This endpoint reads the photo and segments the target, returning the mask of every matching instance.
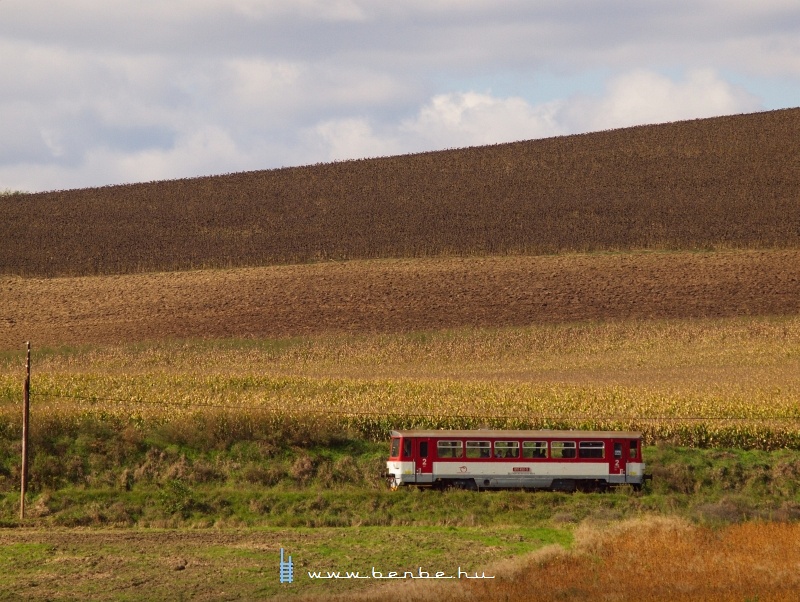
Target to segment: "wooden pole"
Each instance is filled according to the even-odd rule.
[[[23,389],[23,413],[22,436],[22,457],[21,480],[20,520],[24,520],[25,516],[25,497],[27,489],[28,473],[28,447],[29,425],[29,408],[30,386],[30,342],[27,342],[26,373]]]

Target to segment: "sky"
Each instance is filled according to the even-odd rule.
[[[0,190],[45,191],[200,176],[526,140],[631,126],[800,106],[800,3],[795,0],[393,0],[0,0]]]

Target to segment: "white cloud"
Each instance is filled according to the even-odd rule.
[[[315,127],[317,153],[321,152],[324,160],[334,160],[360,156],[375,156],[516,141],[630,126],[640,124],[666,122],[755,111],[760,108],[756,97],[726,82],[709,69],[690,72],[685,79],[676,81],[655,72],[637,70],[618,76],[610,81],[604,94],[593,97],[582,96],[533,105],[518,97],[500,98],[487,93],[467,92],[436,95],[411,118],[403,120],[389,127],[373,128],[366,119],[347,119],[327,121]]]
[[[164,149],[152,148],[130,151],[97,147],[84,154],[77,169],[73,166],[60,163],[23,163],[13,168],[0,167],[0,182],[4,182],[3,189],[20,190],[30,190],[26,180],[18,177],[23,172],[26,178],[51,183],[42,189],[61,189],[87,186],[85,179],[87,173],[103,179],[93,185],[115,183],[149,181],[175,178],[178,173],[181,177],[207,175],[226,172],[228,166],[244,165],[247,170],[261,167],[258,149],[242,149],[228,132],[219,127],[209,126],[178,136],[171,147]]]
[[[656,123],[757,111],[762,108],[758,98],[744,90],[725,81],[711,70],[706,69],[689,72],[684,80],[675,81],[661,74],[641,69],[618,76],[609,82],[605,96],[600,98],[577,98],[564,103],[561,113],[565,126],[572,131],[589,131],[616,128],[639,124]]]
[[[137,180],[147,180],[166,179],[175,171],[196,175],[213,174],[216,166],[234,164],[247,159],[227,130],[216,126],[208,126],[180,136],[173,147],[165,150],[146,150],[131,155],[119,154],[112,158],[114,168],[121,173],[139,173]],[[89,160],[101,160],[97,157]]]
[[[556,122],[556,103],[549,103],[533,107],[520,97],[497,98],[485,93],[468,92],[438,95],[422,108],[414,119],[405,121],[398,128],[408,139],[415,140],[417,146],[437,148],[444,146],[458,147],[488,144],[505,141],[553,136],[564,132],[563,128]]]
[[[308,146],[311,156],[315,156],[317,161],[329,161],[344,160],[352,158],[386,156],[405,152],[397,137],[391,133],[381,136],[375,132],[368,120],[361,118],[346,118],[325,121],[306,131],[304,136],[305,142]]]

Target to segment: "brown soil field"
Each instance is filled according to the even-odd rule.
[[[574,321],[775,315],[800,314],[800,250],[773,251],[684,252],[466,258],[455,257],[408,260],[378,260],[148,274],[43,279],[10,277],[0,278],[0,349],[19,349],[24,340],[34,340],[36,347],[154,340],[167,338],[280,337],[338,332],[404,332],[471,326],[496,327]]]
[[[454,150],[163,182],[0,197],[0,274],[36,276],[111,274],[302,263],[324,260],[557,253],[632,250],[761,249],[800,248],[800,108]]]

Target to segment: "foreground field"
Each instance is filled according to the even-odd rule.
[[[693,526],[681,520],[647,518],[605,526],[585,524],[574,530],[501,528],[490,530],[433,528],[381,528],[205,531],[18,530],[0,532],[0,600],[31,599],[139,600],[144,599],[218,600],[279,598],[291,600],[371,600],[416,601],[573,600],[600,599],[742,601],[794,601],[800,584],[800,525],[751,523],[716,529]],[[395,580],[387,584],[373,579],[373,569],[386,576],[390,570],[456,576],[460,570],[494,579]],[[278,583],[279,548],[292,552],[296,580],[290,584]],[[312,579],[309,574],[330,571],[357,571],[370,579]]]
[[[19,349],[23,341],[32,340],[35,347],[161,340],[175,338],[267,338],[316,335],[333,332],[357,333],[426,331],[464,327],[501,327],[597,320],[629,320],[786,315],[800,315],[800,250],[648,253],[365,261],[229,270],[213,270],[116,276],[44,279],[0,278],[0,349]]]
[[[331,594],[364,590],[367,581],[310,579],[307,572],[358,571],[369,575],[372,567],[398,571],[419,563],[433,570],[480,570],[507,558],[554,544],[569,545],[572,535],[565,529],[496,528],[490,535],[478,529],[416,528],[354,528],[346,529],[239,529],[190,531],[158,530],[34,530],[0,531],[0,600],[38,599],[59,600],[252,600],[270,598],[278,594]],[[278,573],[281,547],[294,558],[296,581],[291,584],[279,584]]]

